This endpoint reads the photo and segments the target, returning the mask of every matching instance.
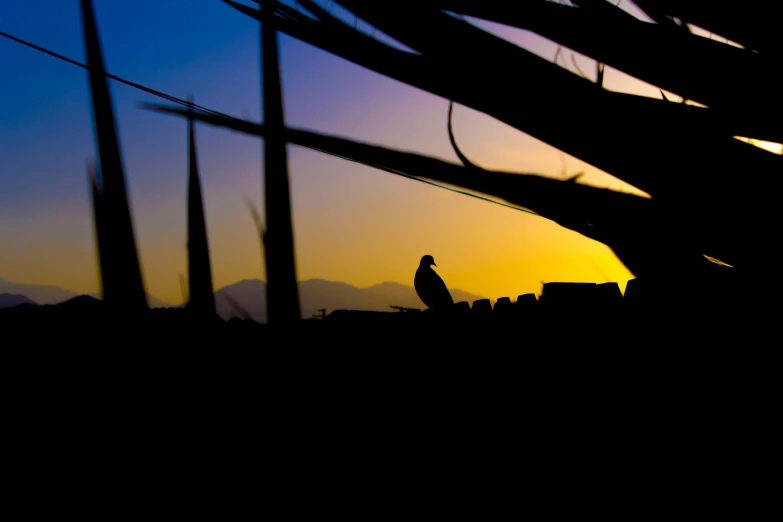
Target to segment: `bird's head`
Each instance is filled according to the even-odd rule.
[[[424,266],[426,267],[433,266],[437,266],[434,261],[433,257],[430,255],[426,255],[424,256],[423,256],[420,262],[420,266]]]

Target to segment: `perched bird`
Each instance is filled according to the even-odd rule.
[[[436,266],[432,255],[424,255],[421,260],[414,279],[414,287],[419,297],[430,309],[437,310],[448,308],[454,304],[453,299],[445,283],[441,278],[430,266]]]

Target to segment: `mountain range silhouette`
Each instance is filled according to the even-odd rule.
[[[0,278],[0,294],[22,295],[36,304],[42,305],[57,304],[82,295],[88,295],[100,299],[101,297],[100,293],[87,294],[83,294],[69,290],[53,285],[38,285],[13,282]],[[155,308],[165,308],[173,306],[153,296],[148,294],[147,296],[150,307]]]
[[[392,312],[391,306],[426,309],[426,305],[419,299],[413,286],[390,282],[385,282],[364,288],[360,288],[346,283],[319,279],[310,279],[299,283],[302,318],[308,318],[319,313],[319,309],[326,309],[328,313],[340,309],[377,311]],[[218,314],[225,319],[232,317],[242,317],[242,313],[232,307],[232,301],[246,312],[250,318],[260,322],[266,322],[266,284],[258,279],[248,279],[223,287],[215,293]],[[466,301],[471,303],[484,297],[457,289],[449,289],[455,301]]]
[[[391,306],[426,309],[412,286],[391,282],[386,282],[363,288],[341,282],[318,279],[310,279],[299,283],[302,317],[307,318],[319,314],[319,309],[326,309],[328,313],[338,309],[379,311],[392,312]],[[252,319],[258,322],[266,322],[266,283],[259,279],[246,279],[224,287],[215,292],[217,312],[225,320],[235,317]],[[0,309],[20,304],[45,305],[62,303],[84,295],[57,286],[14,283],[0,278]],[[470,303],[484,297],[457,289],[449,289],[455,301],[466,301]],[[148,295],[150,308],[175,308],[183,305],[175,306]],[[100,294],[92,294],[87,297],[100,298]]]
[[[6,293],[0,293],[0,309],[9,308],[25,304],[36,305],[37,303],[22,295]]]

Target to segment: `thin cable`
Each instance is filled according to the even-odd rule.
[[[173,96],[111,74],[106,73],[106,77],[147,93],[161,98],[171,102],[177,103],[186,107],[191,106],[209,114],[236,119],[232,117],[199,105],[191,105],[186,101]],[[0,30],[0,35],[21,44],[66,62],[84,69],[88,69],[87,65],[81,63],[58,53],[54,52],[4,32]]]
[[[534,215],[540,215],[533,211],[520,207],[504,203],[482,196],[443,185],[414,176],[389,168],[352,159],[320,149],[313,149],[330,155],[392,173],[453,192],[465,195],[502,206]],[[187,101],[111,74],[106,73],[106,77],[147,93],[184,106],[194,108],[211,115],[223,117],[242,122],[242,120]],[[23,45],[84,69],[89,69],[86,65],[55,52],[26,41],[4,32],[0,30],[0,35]]]
[[[440,188],[479,199],[485,201],[493,203],[504,207],[525,212],[533,215],[540,216],[540,214],[526,208],[508,204],[482,196],[443,185],[402,172],[395,169],[375,164],[371,162],[366,162],[343,156],[342,155],[314,147],[307,147],[339,158],[395,174]]]

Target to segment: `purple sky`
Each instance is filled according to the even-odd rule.
[[[391,280],[410,284],[419,256],[432,252],[449,284],[490,297],[535,291],[541,280],[603,280],[599,271],[622,283],[631,276],[606,248],[543,220],[303,149],[289,147],[299,276],[338,279],[360,286]],[[0,39],[0,65],[5,71],[0,88],[0,277],[21,282],[55,284],[86,293],[98,290],[85,168],[86,161],[95,155],[86,74],[84,70],[5,39]],[[114,74],[185,99],[192,92],[197,103],[231,115],[261,120],[257,23],[217,0],[93,0],[107,69]],[[281,66],[287,124],[455,160],[445,132],[448,101],[361,68],[281,34]],[[178,301],[178,272],[185,272],[185,121],[139,109],[137,103],[163,101],[116,82],[110,82],[147,290],[169,302]],[[262,203],[261,141],[199,124],[197,133],[216,288],[246,277],[262,277],[261,255],[244,198]],[[613,178],[481,113],[459,106],[455,110],[455,131],[463,151],[487,167],[560,176],[564,158],[569,175],[584,170],[587,182],[631,189]],[[0,9],[0,30],[84,62],[79,1],[39,0],[32,2],[5,2]],[[483,24],[532,51],[552,59],[556,45],[522,31]],[[606,88],[656,95],[657,90],[608,70]],[[497,237],[480,232],[482,227],[498,228]],[[598,259],[599,273],[585,258]],[[595,69],[583,59],[584,71]]]

